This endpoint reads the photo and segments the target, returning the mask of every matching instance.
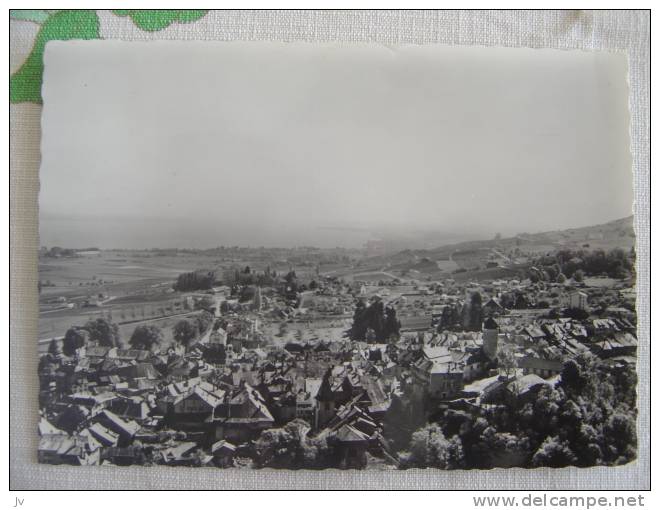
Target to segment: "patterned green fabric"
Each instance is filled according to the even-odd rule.
[[[43,73],[43,54],[46,43],[51,40],[90,39],[100,39],[99,20],[95,10],[66,10],[58,11],[36,10],[12,10],[9,15],[12,20],[33,22],[41,25],[31,52],[29,56],[20,68],[10,79],[10,101],[14,103],[27,102],[42,103],[41,88]],[[176,22],[185,23],[196,21],[203,17],[207,11],[199,10],[116,10],[112,12],[119,16],[129,16],[136,26],[145,31],[154,31],[161,30]]]
[[[196,21],[205,15],[207,11],[201,10],[114,10],[113,13],[120,16],[129,16],[138,27],[147,31],[155,31],[163,29],[175,22],[179,22],[186,23]]]

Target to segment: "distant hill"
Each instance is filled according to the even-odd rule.
[[[523,241],[522,246],[546,245],[550,244],[555,248],[570,248],[611,249],[616,247],[629,248],[635,244],[635,236],[633,224],[633,215],[603,224],[592,226],[532,234],[520,234],[512,240],[519,239]]]
[[[366,258],[362,260],[362,265],[372,267],[380,267],[394,274],[415,278],[446,277],[451,274],[460,279],[465,277],[478,278],[494,278],[510,276],[526,266],[531,257],[561,249],[608,250],[618,247],[629,250],[635,243],[635,236],[632,216],[599,225],[531,234],[523,233],[507,238],[472,241],[445,245],[430,249],[405,250],[392,254]]]

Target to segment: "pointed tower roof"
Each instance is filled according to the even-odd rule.
[[[324,375],[323,379],[320,386],[316,396],[316,399],[320,401],[334,401],[334,394],[330,380],[331,373],[331,369],[328,369]]]
[[[483,326],[484,329],[491,329],[489,330],[499,329],[498,325],[492,317],[488,317],[484,323]]]

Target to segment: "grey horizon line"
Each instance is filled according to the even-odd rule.
[[[223,244],[201,247],[167,246],[160,246],[137,248],[127,248],[92,246],[88,245],[83,247],[63,246],[56,244],[50,245],[75,250],[83,250],[87,248],[95,248],[101,251],[168,251],[172,250],[183,251],[208,251],[223,248],[282,250],[295,250],[309,248],[324,251],[336,250],[353,251],[365,251],[366,240],[360,247],[337,246],[325,248],[311,244],[297,244],[289,246],[277,245]],[[634,219],[634,214],[595,224],[531,232],[519,232],[513,235],[501,237],[501,240],[513,239],[523,235],[541,235],[554,232],[576,230],[587,228],[594,228],[630,218]],[[467,242],[485,242],[493,239],[480,237],[472,239],[466,239],[447,243],[428,248],[423,247],[411,248],[417,251],[429,251]],[[393,238],[388,241],[403,241],[404,239]],[[405,250],[397,248],[389,251],[398,252]],[[343,230],[341,227],[327,227],[333,229]],[[389,239],[373,239],[386,241]],[[320,230],[324,227],[315,227]],[[360,231],[356,226],[356,231]],[[425,231],[415,231],[420,233]]]

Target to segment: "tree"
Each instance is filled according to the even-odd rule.
[[[310,428],[308,423],[300,419],[296,419],[288,423],[284,427],[264,430],[254,444],[257,466],[262,467],[293,468],[310,468],[325,467],[324,460],[328,458],[328,450],[327,443],[322,439],[311,439],[306,436]]]
[[[547,312],[546,317],[550,319],[559,319],[560,317],[560,311],[555,307],[553,307]]]
[[[153,325],[141,325],[136,327],[128,343],[135,349],[146,350],[151,350],[154,346],[158,345],[162,342],[163,338],[161,329],[157,326]]]
[[[433,467],[443,469],[456,469],[464,466],[464,457],[462,445],[460,439],[456,436],[447,441],[440,427],[436,424],[429,424],[413,433],[410,443],[409,450],[401,455],[401,459],[404,467],[415,467],[422,468]]]
[[[239,295],[239,302],[243,303],[254,300],[257,290],[257,288],[251,285],[246,285],[241,287]]]
[[[574,359],[570,359],[564,363],[563,369],[562,369],[560,385],[568,391],[572,393],[579,392],[583,387],[586,382],[585,377],[583,374],[580,364]]]
[[[392,335],[399,335],[400,325],[396,317],[396,311],[389,306],[386,310],[383,303],[380,299],[377,299],[368,306],[361,299],[357,301],[350,333],[352,340],[365,340],[368,330],[373,330],[373,334],[369,333],[372,341],[385,341]]]
[[[90,335],[88,331],[77,327],[71,327],[65,334],[63,341],[63,353],[67,356],[74,356],[77,350],[87,344],[90,338]]]
[[[491,425],[484,429],[480,436],[478,441],[472,446],[472,453],[478,460],[478,466],[482,468],[505,467],[511,467],[523,465],[528,456],[528,449],[527,438],[523,436],[519,437],[513,434],[506,432],[498,432],[495,427]]]
[[[438,331],[449,330],[455,328],[460,325],[460,315],[455,305],[449,304],[444,307],[438,328]]]
[[[512,371],[513,373],[517,367],[517,360],[514,352],[508,345],[504,345],[499,351],[497,355],[498,364],[505,372],[507,379]]]
[[[532,459],[532,466],[537,467],[545,466],[548,467],[565,467],[570,465],[574,465],[577,459],[567,442],[560,439],[558,435],[553,437],[547,437],[535,453]]]
[[[189,346],[191,342],[199,333],[196,325],[189,321],[184,319],[180,321],[174,326],[173,335],[175,341],[184,346],[187,347]]]
[[[60,356],[61,352],[58,341],[54,338],[49,342],[48,353],[49,355],[56,358]]]
[[[383,336],[389,339],[393,336],[399,337],[401,324],[396,315],[396,311],[394,307],[389,306],[385,308],[385,331],[383,332]]]
[[[86,323],[83,329],[89,332],[91,342],[95,342],[102,346],[113,347],[117,346],[119,342],[119,327],[109,319],[102,318],[98,318],[95,320],[91,320]]]
[[[616,464],[622,464],[634,459],[636,455],[636,448],[637,440],[635,422],[635,418],[627,414],[617,412],[610,417],[604,427],[605,436],[610,439],[610,455],[613,457]]]
[[[207,363],[218,364],[225,364],[226,360],[226,349],[225,345],[217,343],[211,343],[205,345],[203,350],[202,357]]]
[[[351,339],[356,340],[360,340],[364,339],[368,326],[363,318],[367,307],[363,299],[359,299],[356,303],[353,318],[353,324],[351,328],[350,333]]]
[[[482,301],[482,297],[479,292],[475,292],[471,294],[468,310],[468,326],[469,330],[474,331],[480,331],[482,327],[483,319]]]
[[[574,444],[574,451],[577,457],[577,465],[582,466],[593,466],[603,463],[603,452],[601,446],[602,438],[594,427],[586,423],[581,423]]]
[[[291,270],[285,276],[286,286],[284,294],[287,299],[295,299],[298,291],[298,282],[297,277],[295,271]]]
[[[207,331],[209,327],[213,324],[214,320],[214,316],[207,311],[203,311],[195,317],[195,324],[200,334],[202,334]]]
[[[567,308],[563,311],[563,315],[568,318],[581,321],[586,320],[589,316],[588,312],[579,308]]]
[[[573,273],[573,277],[576,282],[583,282],[584,278],[584,270],[583,272],[580,268]]]

